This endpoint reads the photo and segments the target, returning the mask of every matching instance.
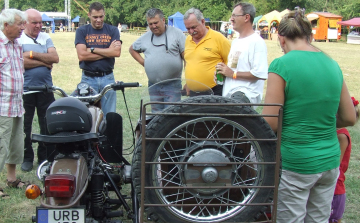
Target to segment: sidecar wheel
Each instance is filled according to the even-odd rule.
[[[225,116],[219,117],[203,116],[172,116],[158,115],[146,126],[146,137],[153,138],[199,138],[216,139],[212,141],[172,140],[146,141],[146,162],[185,162],[185,164],[166,164],[146,165],[146,173],[141,173],[142,142],[138,142],[133,159],[133,172],[132,177],[136,192],[140,197],[140,178],[141,174],[145,175],[145,186],[179,186],[179,189],[149,189],[145,191],[145,204],[198,204],[193,206],[146,207],[145,212],[152,221],[177,223],[186,222],[244,222],[255,221],[266,208],[265,206],[242,206],[237,204],[263,203],[270,202],[273,194],[273,188],[234,188],[230,189],[212,188],[208,189],[182,188],[182,186],[222,186],[226,185],[239,186],[274,186],[275,166],[262,164],[231,164],[235,162],[275,162],[275,141],[245,141],[221,140],[222,139],[240,138],[247,139],[272,139],[276,136],[262,117],[245,117]],[[173,105],[167,108],[164,112],[171,113],[208,113],[231,114],[258,114],[248,106],[220,106]],[[237,103],[234,100],[217,96],[200,96],[186,99],[182,102],[195,103]],[[213,165],[191,164],[191,162],[198,162],[209,163],[224,162],[229,164]],[[211,204],[215,206],[201,206],[201,204]],[[219,206],[215,204],[225,204],[225,206]]]

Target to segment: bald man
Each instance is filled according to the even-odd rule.
[[[40,12],[34,9],[29,9],[25,12],[27,16],[27,23],[25,29],[20,38],[20,42],[23,48],[23,54],[25,71],[24,76],[24,88],[31,86],[53,85],[52,80],[51,72],[53,64],[59,62],[59,58],[53,43],[49,35],[45,33],[41,32],[42,28],[42,18]],[[31,131],[34,114],[36,108],[40,130],[40,134],[46,135],[47,133],[45,119],[46,110],[51,103],[55,100],[53,93],[41,93],[24,94],[23,99],[23,104],[25,109],[24,122],[25,141],[24,146],[24,160],[21,167],[22,171],[31,171],[33,167],[34,155],[31,139]],[[47,150],[46,146],[39,142],[37,153],[39,165],[40,164],[47,159],[51,152]]]

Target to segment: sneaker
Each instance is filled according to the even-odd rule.
[[[31,171],[33,167],[33,162],[23,162],[21,166],[21,170],[27,172]]]

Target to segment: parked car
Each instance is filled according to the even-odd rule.
[[[121,32],[128,32],[129,30],[129,28],[127,24],[122,24],[122,27]]]

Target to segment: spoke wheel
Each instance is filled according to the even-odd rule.
[[[246,188],[216,188],[216,186],[251,186],[274,185],[274,165],[250,164],[234,164],[234,162],[262,162],[275,160],[275,144],[264,141],[252,141],[246,139],[267,138],[274,138],[272,132],[263,119],[259,117],[246,118],[200,117],[156,116],[148,125],[147,137],[160,137],[174,139],[189,139],[184,141],[174,140],[152,141],[147,142],[146,149],[147,161],[158,162],[185,162],[185,164],[167,164],[147,165],[145,174],[147,186],[179,186],[179,189],[170,189],[146,190],[145,195],[146,203],[174,204],[178,205],[195,204],[191,206],[150,207],[145,209],[152,221],[165,222],[210,222],[247,221],[256,220],[264,206],[246,206],[242,204],[268,202],[272,195],[272,189]],[[199,106],[172,106],[166,112],[186,112],[193,113],[210,112],[223,114],[238,113],[252,114],[256,112],[248,107],[235,107],[215,106],[210,108]],[[138,193],[140,192],[139,165],[141,150],[141,143],[139,143],[133,160],[134,168],[133,179]],[[191,98],[185,101],[207,103],[233,103],[232,100],[214,96],[203,96],[201,97]],[[185,188],[185,186],[214,186],[214,188]],[[245,139],[245,141],[223,140],[225,138]],[[211,141],[203,140],[191,140],[189,138],[202,139],[211,139]],[[201,206],[204,204],[210,204],[215,206]],[[220,162],[225,164],[214,164]]]

